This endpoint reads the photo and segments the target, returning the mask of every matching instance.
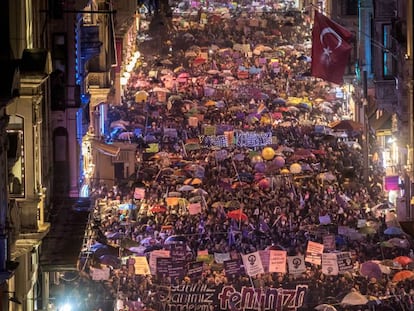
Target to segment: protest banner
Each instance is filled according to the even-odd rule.
[[[339,272],[338,267],[337,258],[337,254],[335,253],[323,253],[322,256],[322,273],[326,275],[338,275]]]
[[[150,274],[150,270],[148,262],[146,257],[144,256],[134,256],[135,262],[134,266],[135,268],[135,274],[138,275],[146,275]]]
[[[337,261],[339,273],[341,274],[347,271],[352,271],[354,268],[353,260],[352,259],[351,252],[342,252],[336,254],[337,256]]]
[[[157,258],[163,257],[161,258],[166,258],[170,257],[170,251],[168,250],[155,250],[151,252],[150,253],[149,262],[150,270],[152,275],[156,275],[157,273]]]
[[[90,275],[92,280],[95,281],[104,281],[109,279],[110,275],[110,268],[108,267],[102,267],[101,269],[93,267],[90,267]]]
[[[203,271],[203,262],[190,262],[188,265],[187,276],[191,279],[197,280],[197,279],[201,278]]]
[[[308,243],[306,253],[305,261],[313,264],[320,265],[321,263],[321,256],[322,254],[324,249],[324,245],[316,242],[310,241],[308,241]]]
[[[270,273],[274,272],[281,273],[286,273],[286,264],[287,252],[282,250],[270,250],[269,263],[269,271]]]
[[[323,236],[323,240],[324,250],[331,251],[336,249],[336,240],[335,235],[332,235],[331,234]]]
[[[230,253],[226,252],[228,253],[214,253],[214,258],[215,262],[219,264],[223,264],[223,262],[231,259],[230,254]]]
[[[305,260],[303,255],[299,255],[297,256],[289,256],[287,257],[288,267],[289,274],[292,274],[297,275],[305,272],[306,270]]]
[[[255,276],[258,274],[264,273],[264,271],[259,252],[254,252],[246,255],[242,255],[243,264],[245,269],[246,274],[250,276]]]
[[[270,252],[269,250],[260,250],[259,253],[263,268],[264,272],[267,273],[269,272],[269,268]]]
[[[242,270],[241,263],[239,259],[233,259],[229,260],[223,262],[225,274],[228,279],[233,279],[238,277],[242,274]]]
[[[169,277],[169,272],[172,266],[172,262],[171,258],[167,257],[157,257],[156,260],[156,274],[158,278],[163,279]]]

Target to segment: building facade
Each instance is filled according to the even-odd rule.
[[[24,1],[5,1],[0,14],[2,50],[2,68],[8,69],[2,75],[1,107],[0,146],[1,162],[0,167],[2,178],[0,182],[0,221],[2,250],[1,255],[0,310],[33,310],[38,308],[39,298],[37,294],[42,281],[39,277],[39,258],[43,238],[48,232],[50,227],[47,218],[51,203],[51,194],[53,190],[53,168],[51,158],[50,133],[50,54],[47,47],[47,30],[43,26],[48,18],[44,13],[47,7],[47,2],[42,0],[35,1],[28,0]]]
[[[385,199],[395,204],[401,221],[411,221],[414,217],[413,198],[413,133],[412,56],[413,8],[412,1],[394,0],[381,0],[377,1],[367,0],[343,0],[341,1],[331,1],[328,5],[331,17],[335,20],[355,33],[355,52],[352,61],[355,66],[355,75],[352,80],[352,91],[355,102],[355,119],[366,125],[365,137],[367,149],[365,150],[366,162],[366,170],[372,170],[377,165],[384,167],[385,175],[382,182],[386,195]],[[372,145],[370,140],[376,140],[376,145]],[[399,180],[392,184],[391,180]],[[345,78],[344,85],[348,84]]]

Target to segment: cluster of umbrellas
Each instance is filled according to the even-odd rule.
[[[350,120],[334,120],[333,116],[338,113],[340,106],[325,82],[315,82],[303,75],[294,84],[312,84],[312,91],[288,92],[288,88],[283,87],[276,91],[276,85],[264,77],[272,70],[285,85],[286,80],[278,75],[308,67],[310,43],[290,44],[280,41],[284,29],[273,29],[265,24],[272,22],[264,17],[250,17],[244,13],[234,22],[238,26],[248,27],[262,43],[249,46],[236,37],[234,42],[211,42],[198,40],[195,32],[189,32],[190,22],[197,14],[173,18],[178,30],[177,39],[185,43],[179,63],[189,64],[177,66],[177,61],[170,56],[158,59],[155,67],[146,74],[137,74],[131,77],[128,87],[133,90],[134,104],[155,106],[163,121],[174,118],[176,129],[168,128],[170,135],[180,139],[176,130],[186,124],[193,128],[205,128],[215,120],[227,114],[232,115],[232,121],[221,122],[222,132],[241,130],[234,124],[246,122],[250,131],[265,126],[273,130],[279,128],[309,127],[312,134],[344,138],[359,135],[364,131],[364,125]],[[234,167],[235,178],[221,176],[218,182],[220,187],[230,191],[256,187],[266,193],[276,189],[280,180],[289,182],[309,176],[326,188],[339,180],[334,171],[321,170],[319,161],[329,156],[329,151],[322,148],[293,147],[280,142],[251,150],[232,148],[205,148],[200,140],[194,137],[184,141],[182,155],[165,151],[155,151],[138,173],[143,187],[155,180],[167,188],[163,196],[156,199],[144,200],[139,186],[135,189],[141,204],[139,208],[133,204],[119,204],[116,208],[121,215],[136,209],[141,213],[149,215],[163,214],[198,215],[207,207],[206,199],[210,194],[209,182],[206,178],[206,169],[209,161],[214,162],[218,168],[223,161],[230,161]],[[382,279],[385,275],[397,284],[414,277],[412,258],[400,255],[390,260],[372,260],[361,263],[359,273],[368,278]],[[146,134],[148,127],[148,116],[143,117],[141,111],[134,115],[134,122],[121,119],[113,120],[110,126],[116,139],[125,140],[141,137],[148,143],[159,142],[162,135],[167,135],[164,127],[160,133]],[[174,243],[185,243],[185,237],[172,235],[161,242],[151,235],[138,242],[128,239],[120,232],[109,232],[104,238],[111,240],[121,240],[122,247],[128,252],[141,255]],[[240,224],[250,220],[247,212],[236,199],[211,202],[212,209],[222,209],[228,219],[232,219]],[[391,225],[382,232],[387,238],[378,245],[384,250],[397,248],[408,249],[410,245],[400,227]],[[119,267],[118,250],[98,243],[91,248],[95,258],[103,264]],[[337,244],[346,243],[344,239],[359,240],[379,232],[378,222],[366,224],[357,230],[337,235]],[[379,297],[364,296],[359,291],[352,291],[340,299],[341,307],[365,305]],[[229,10],[221,8],[208,15],[208,23],[217,25],[231,21]],[[317,126],[307,124],[301,116],[313,113],[322,119],[320,133]],[[188,160],[187,154],[199,149],[206,157],[206,162]],[[348,206],[354,204],[351,199],[344,196],[335,198],[339,205]],[[335,305],[323,304],[316,307],[317,310],[336,310]],[[160,229],[171,231],[175,223],[165,223]],[[373,206],[370,210],[381,211],[389,206]],[[242,172],[237,171],[243,162],[247,169]],[[387,223],[396,220],[390,218],[393,213],[387,213]],[[168,42],[169,46],[176,48],[175,42]],[[357,148],[357,143],[352,140],[352,148]],[[135,114],[130,110],[128,116]]]

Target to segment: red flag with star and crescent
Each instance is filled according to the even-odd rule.
[[[349,60],[351,49],[350,41],[352,37],[352,33],[348,30],[317,11],[315,11],[314,23],[312,33],[312,52],[311,75],[336,84],[342,84],[344,73]]]

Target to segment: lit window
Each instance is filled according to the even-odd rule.
[[[8,171],[8,190],[11,197],[23,197],[25,193],[24,185],[25,183],[25,172],[24,149],[24,125],[23,118],[15,115],[10,117],[10,121],[7,129],[8,145],[7,155]]]
[[[392,27],[390,24],[384,24],[383,27],[382,46],[384,47],[382,52],[383,68],[383,77],[386,78],[393,78],[394,76],[394,62],[393,55],[391,51],[392,47],[392,36],[391,38],[392,32],[391,33]]]

